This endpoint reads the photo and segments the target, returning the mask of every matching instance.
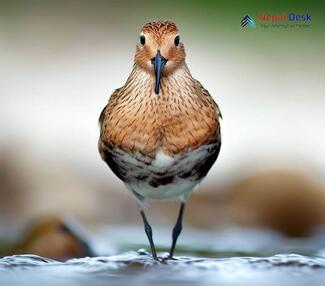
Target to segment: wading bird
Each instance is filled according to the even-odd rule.
[[[150,245],[153,258],[158,259],[153,240],[152,229],[148,222],[144,212],[144,199],[150,199],[157,200],[178,199],[181,205],[177,221],[173,229],[172,238],[172,244],[169,255],[172,259],[178,236],[182,229],[182,221],[185,204],[189,195],[207,174],[211,167],[217,159],[221,145],[219,118],[221,114],[217,105],[206,89],[196,80],[192,76],[185,62],[185,52],[184,45],[180,41],[179,31],[175,24],[169,21],[155,21],[145,24],[141,30],[134,61],[133,69],[124,86],[114,91],[102,112],[99,119],[100,128],[99,151],[102,158],[116,175],[123,181],[128,189],[134,196],[139,206],[145,229]]]

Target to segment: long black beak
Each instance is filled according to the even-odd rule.
[[[151,61],[152,65],[153,63],[155,74],[155,93],[158,94],[159,94],[160,85],[160,81],[162,74],[163,69],[167,61],[163,56],[162,57],[159,50],[158,50],[156,55]]]

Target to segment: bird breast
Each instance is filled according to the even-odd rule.
[[[170,77],[161,81],[161,93],[157,96],[153,91],[153,82],[149,79],[138,81],[138,85],[125,85],[114,98],[110,100],[106,111],[101,138],[105,143],[130,153],[134,153],[138,152],[145,154],[153,159],[159,150],[171,157],[176,154],[180,154],[185,152],[189,149],[196,149],[201,145],[209,142],[216,134],[218,127],[218,112],[211,96],[203,93],[196,82],[185,80],[181,81],[176,78]],[[160,154],[155,164],[168,164],[170,161]]]

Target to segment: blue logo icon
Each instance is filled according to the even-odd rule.
[[[241,25],[242,27],[246,27],[247,26],[253,28],[251,27],[255,27],[255,23],[253,19],[250,15],[246,15],[241,21]]]

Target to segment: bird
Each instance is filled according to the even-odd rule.
[[[165,20],[159,20],[147,23],[141,28],[135,54],[133,68],[124,85],[113,92],[101,113],[99,119],[100,133],[98,147],[101,157],[117,177],[122,180],[128,190],[132,193],[140,212],[144,225],[144,229],[150,244],[152,258],[159,260],[153,239],[153,232],[145,214],[147,204],[145,200],[176,200],[181,204],[176,222],[172,232],[172,244],[167,258],[173,259],[177,240],[182,230],[184,209],[189,196],[204,178],[218,157],[221,146],[220,120],[222,116],[218,106],[212,97],[199,81],[193,78],[185,61],[186,55],[184,45],[181,41],[179,31],[175,23]]]

